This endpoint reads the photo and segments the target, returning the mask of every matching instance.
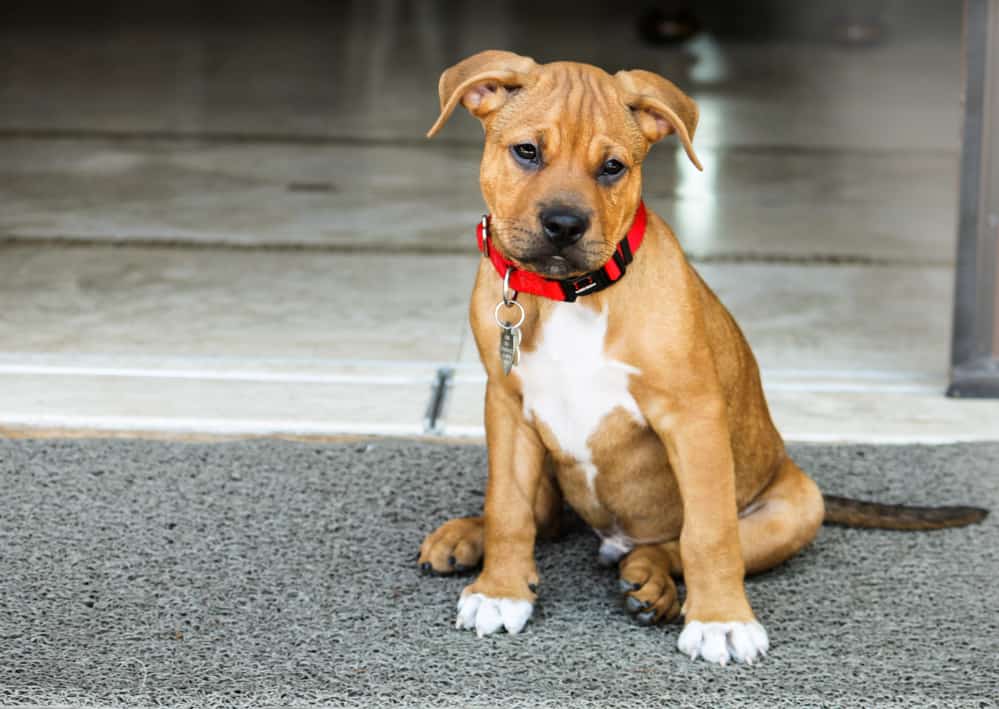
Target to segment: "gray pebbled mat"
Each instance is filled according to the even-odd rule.
[[[199,444],[128,441],[38,441],[0,440],[0,705],[227,707],[341,706],[502,707],[906,707],[995,706],[999,691],[999,512],[977,527],[931,533],[902,533],[825,528],[814,545],[790,563],[749,581],[749,596],[772,638],[771,655],[759,666],[721,668],[689,660],[674,650],[678,627],[639,628],[619,609],[615,573],[596,566],[597,537],[573,521],[564,540],[539,547],[542,600],[525,634],[482,639],[452,628],[455,600],[468,579],[420,577],[412,557],[423,534],[448,517],[478,510],[485,472],[483,448],[390,441],[329,445],[269,441]],[[922,504],[973,503],[999,510],[999,443],[936,447],[796,447],[794,456],[830,492]]]

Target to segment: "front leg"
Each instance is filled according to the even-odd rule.
[[[484,508],[484,552],[483,569],[476,581],[464,589],[458,604],[456,627],[474,629],[480,637],[504,628],[511,633],[519,632],[531,616],[539,580],[534,559],[534,549],[537,532],[535,505],[544,468],[544,448],[536,432],[524,419],[521,402],[506,388],[491,381],[487,386],[485,418],[488,453],[488,477]]]
[[[678,640],[678,648],[693,659],[699,656],[723,665],[731,659],[751,663],[766,653],[769,644],[766,632],[756,620],[745,593],[744,582],[745,568],[739,540],[734,465],[725,404],[720,393],[710,391],[699,395],[673,396],[647,396],[641,404],[646,416],[664,443],[682,498],[684,520],[680,540],[680,554],[687,591],[684,607],[685,627]]]

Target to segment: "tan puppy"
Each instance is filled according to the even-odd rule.
[[[501,331],[493,312],[511,322],[519,317],[518,306],[503,306],[504,280],[489,257],[481,260],[469,316],[488,379],[485,415],[489,471],[483,517],[450,520],[422,542],[419,564],[444,574],[484,564],[480,576],[461,593],[457,624],[483,633],[520,631],[531,615],[539,581],[534,559],[535,538],[555,528],[564,498],[603,539],[600,555],[605,562],[618,561],[627,608],[644,624],[685,615],[679,650],[715,662],[754,661],[766,652],[769,640],[746,598],[743,575],[776,566],[812,541],[824,517],[823,494],[789,457],[770,417],[754,357],[735,321],[687,261],[669,226],[649,211],[643,241],[625,275],[610,286],[567,303],[521,292],[516,299],[524,312],[519,362],[505,375],[499,352]],[[646,71],[622,71],[612,76],[595,67],[576,63],[536,64],[532,59],[499,50],[475,55],[444,72],[439,83],[441,114],[429,135],[437,133],[460,102],[482,122],[486,134],[480,184],[491,215],[488,243],[517,270],[560,281],[596,271],[609,262],[639,213],[642,190],[641,166],[652,144],[676,133],[692,163],[700,168],[692,143],[698,116],[697,105],[669,81]],[[830,520],[877,526],[884,521],[842,502]],[[687,591],[682,610],[673,577],[683,575]],[[907,526],[943,526],[919,522]]]

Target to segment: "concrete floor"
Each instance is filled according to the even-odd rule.
[[[999,403],[945,399],[953,279],[960,110],[960,11],[937,3],[881,6],[886,40],[872,48],[838,45],[819,35],[788,30],[765,38],[702,36],[682,48],[649,47],[636,40],[633,15],[586,3],[555,25],[557,2],[527,23],[522,2],[491,2],[488,17],[444,3],[383,2],[297,10],[277,20],[139,22],[130,17],[60,26],[24,20],[0,27],[0,397],[0,429],[207,433],[420,433],[439,367],[456,369],[437,433],[481,436],[482,376],[465,326],[468,293],[476,262],[472,228],[482,209],[477,183],[479,129],[461,115],[435,143],[421,139],[436,113],[436,77],[442,67],[477,49],[503,45],[543,59],[574,58],[613,68],[642,66],[671,76],[700,102],[702,117],[696,140],[706,172],[689,169],[673,145],[660,146],[646,166],[646,202],[672,223],[697,266],[741,322],[760,360],[775,418],[792,440],[933,441],[996,438]]]

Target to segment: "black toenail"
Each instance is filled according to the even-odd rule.
[[[630,582],[625,579],[621,578],[619,581],[619,588],[622,593],[626,593],[639,590],[641,588],[641,584]]]
[[[635,614],[644,609],[644,604],[640,600],[633,596],[628,596],[625,601],[625,606],[628,612]]]
[[[644,613],[640,613],[635,616],[636,621],[643,626],[649,626],[653,624],[655,620],[655,612],[651,610]]]
[[[424,562],[420,565],[420,569],[423,574],[428,574],[432,570],[432,566],[430,562]]]
[[[454,567],[456,564],[456,560],[455,556],[451,555],[450,557],[449,555],[448,562],[449,566]]]
[[[462,564],[453,564],[455,572],[461,573],[467,571],[471,568]]]
[[[538,585],[535,583],[529,583],[528,586],[529,590],[533,593],[536,593],[538,589]]]

